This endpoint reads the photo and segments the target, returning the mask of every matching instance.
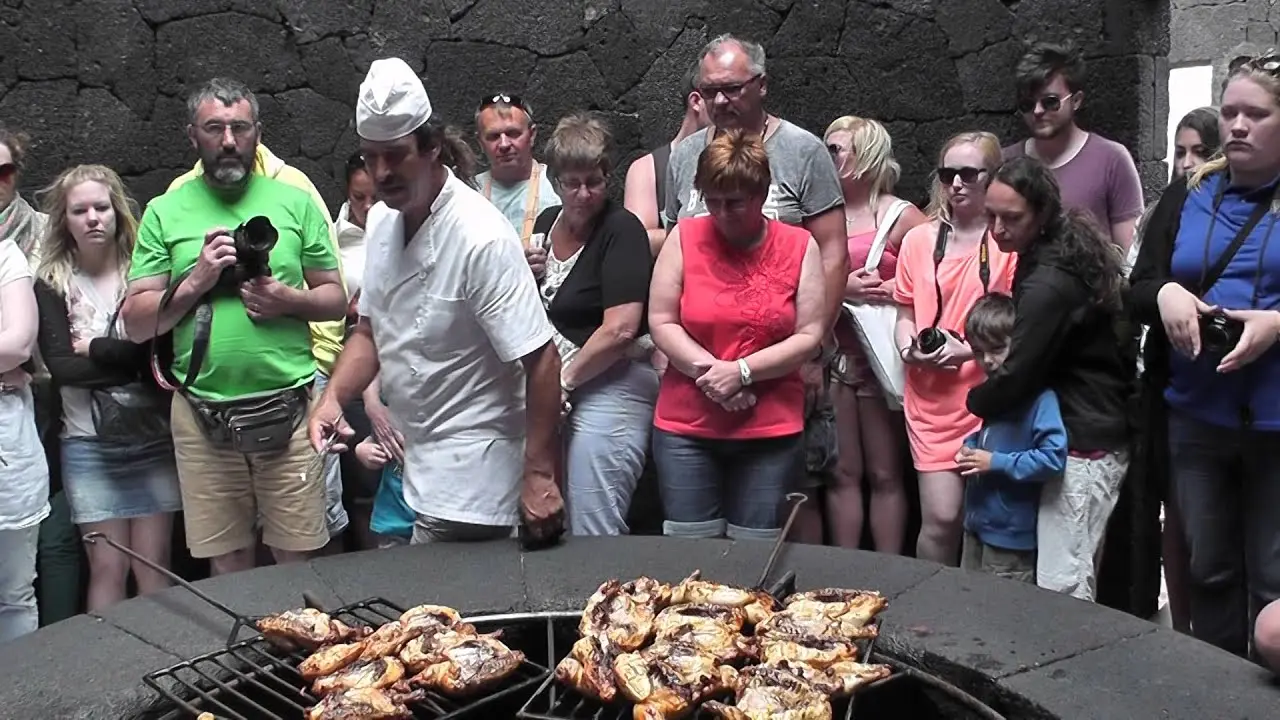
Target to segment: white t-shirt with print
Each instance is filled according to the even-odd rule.
[[[0,491],[0,530],[26,529],[39,524],[49,513],[49,474],[43,447],[38,436],[32,392],[29,386],[16,391],[0,394],[0,460],[0,476],[4,481]],[[12,240],[0,241],[0,296],[12,283],[25,281],[34,305],[34,292],[31,288],[32,273],[25,256]],[[0,300],[0,322],[7,311]]]
[[[428,217],[407,244],[403,216],[380,202],[371,209],[366,226],[367,256],[359,312],[371,322],[381,368],[382,387],[394,423],[405,435],[404,493],[407,504],[418,514],[445,520],[493,526],[511,526],[519,522],[519,489],[523,474],[526,427],[525,376],[520,359],[548,343],[553,332],[514,230],[482,195],[450,174]]]

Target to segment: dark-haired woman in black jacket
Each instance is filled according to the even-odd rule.
[[[1128,465],[1129,426],[1126,409],[1134,375],[1134,358],[1121,321],[1122,263],[1118,252],[1090,222],[1063,209],[1058,185],[1050,170],[1035,159],[1015,157],[996,170],[987,192],[986,204],[993,237],[1001,250],[1019,254],[1012,292],[1018,311],[1008,358],[1002,368],[969,392],[968,409],[986,421],[1019,409],[1046,388],[1056,391],[1068,434],[1069,458],[1064,476],[1044,486],[1038,520],[1037,585],[1087,600],[1095,599],[1097,554]]]

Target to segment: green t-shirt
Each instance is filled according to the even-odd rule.
[[[268,177],[252,174],[242,196],[230,202],[215,194],[203,180],[191,181],[152,200],[142,217],[129,275],[130,280],[161,275],[175,278],[195,265],[207,231],[220,226],[232,229],[256,215],[268,216],[280,235],[270,254],[270,266],[274,279],[299,289],[305,286],[303,270],[335,270],[339,264],[329,241],[329,225],[307,192]],[[189,392],[207,400],[225,400],[296,387],[312,380],[316,372],[308,323],[292,316],[263,321],[251,321],[238,294],[218,292],[214,294],[209,346],[201,370]],[[174,376],[182,381],[186,378],[194,332],[193,315],[188,315],[173,329]]]

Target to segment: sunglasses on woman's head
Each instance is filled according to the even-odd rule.
[[[1070,93],[1064,96],[1060,96],[1053,94],[1044,95],[1038,98],[1025,98],[1019,101],[1017,108],[1019,112],[1026,114],[1034,112],[1038,104],[1047,112],[1056,112],[1061,108],[1063,103],[1076,93]]]
[[[939,181],[948,185],[954,182],[955,179],[958,175],[962,181],[966,183],[975,183],[986,169],[965,166],[957,168],[945,167],[938,167],[936,171]]]
[[[1280,78],[1280,54],[1269,54],[1262,56],[1240,56],[1231,61],[1227,67],[1230,74],[1242,69],[1264,72]]]
[[[480,112],[490,107],[498,105],[503,105],[520,109],[532,120],[532,113],[520,96],[511,94],[499,93],[484,98],[479,105],[477,112]]]

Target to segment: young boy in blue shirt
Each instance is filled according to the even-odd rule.
[[[370,524],[371,531],[376,535],[379,549],[408,545],[412,537],[415,515],[404,500],[402,484],[402,467],[376,439],[371,435],[353,448],[357,459],[364,467],[371,470],[382,469],[381,479],[374,500]]]
[[[1037,520],[1041,483],[1063,473],[1067,457],[1067,437],[1055,393],[1047,388],[1020,411],[985,423],[979,431],[967,439],[955,458],[966,481],[964,500],[964,532],[961,568],[1035,584],[1036,578]],[[997,370],[1007,357],[1015,319],[1015,304],[1007,294],[991,293],[979,299],[969,313],[965,327],[966,339],[979,363],[989,375]]]

